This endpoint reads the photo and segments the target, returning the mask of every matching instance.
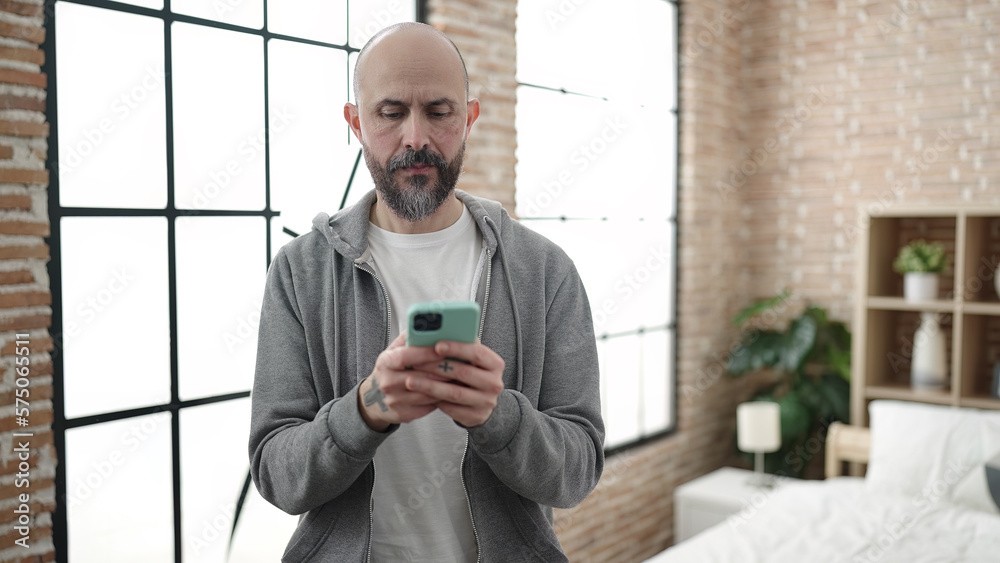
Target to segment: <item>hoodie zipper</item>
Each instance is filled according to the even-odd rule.
[[[466,496],[469,513],[477,551],[477,563],[481,562],[481,544],[472,509],[471,497],[469,496],[464,474],[464,470],[467,458],[469,442],[467,438],[462,458],[462,467],[460,473],[463,490]],[[478,339],[481,342],[484,330],[486,309],[488,302],[490,288],[492,264],[492,254],[487,246],[486,251],[487,255],[486,284],[481,315]]]
[[[479,328],[478,340],[481,342],[484,330],[486,310],[488,304],[490,287],[492,264],[492,254],[487,246],[486,251],[487,255],[486,284]]]
[[[468,450],[468,437],[467,439],[462,459],[462,468],[460,472],[462,485],[467,501],[477,552],[477,563],[481,562],[481,545],[471,505],[471,501],[465,481],[464,471]],[[492,254],[487,246],[487,257],[486,284],[479,328],[479,340],[481,341],[484,330],[486,310],[488,304],[492,270]],[[355,267],[372,275],[379,285],[383,293],[387,307],[386,322],[386,335],[385,346],[388,346],[391,335],[391,305],[384,284],[376,273],[360,264],[355,263]],[[374,524],[373,506],[374,502],[374,487],[376,476],[375,464],[373,459],[372,463],[373,473],[373,483],[370,495],[369,510],[369,538],[366,561],[371,562],[372,538]]]
[[[469,509],[470,520],[476,544],[477,556],[476,562],[481,563],[481,549],[480,538],[479,538],[474,516],[472,511],[471,500],[467,489],[464,475],[464,471],[468,450],[469,441],[467,436],[465,447],[463,451],[462,462],[462,467],[460,473],[461,481]]]
[[[374,270],[368,269],[362,264],[355,263],[354,266],[360,270],[370,274],[376,281],[379,285],[383,295],[387,309],[386,310],[386,335],[384,347],[389,346],[391,335],[391,328],[392,310],[387,291],[384,284]]]
[[[374,489],[376,476],[376,470],[374,460],[372,460],[373,477],[372,490],[370,494],[369,513],[369,536],[366,560],[369,563],[371,562],[372,543],[374,524],[373,508],[374,498]]]
[[[385,347],[388,346],[391,335],[391,321],[392,315],[391,304],[389,300],[387,292],[383,283],[376,273],[360,264],[354,263],[355,267],[373,276],[373,277],[379,285],[386,303],[386,330]],[[374,490],[376,475],[375,463],[372,459],[373,478],[372,487],[370,492],[369,507],[369,537],[366,557],[366,561],[370,563],[371,559],[373,530],[374,530],[374,517],[373,513],[374,497]]]

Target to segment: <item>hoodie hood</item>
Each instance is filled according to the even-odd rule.
[[[376,193],[374,189],[368,192],[356,203],[339,211],[332,216],[321,211],[313,220],[313,230],[318,231],[331,246],[340,254],[353,261],[361,260],[368,248],[367,236],[371,206],[376,203]],[[495,254],[497,248],[499,231],[510,218],[499,202],[477,198],[461,190],[455,189],[455,195],[470,211],[490,252]]]

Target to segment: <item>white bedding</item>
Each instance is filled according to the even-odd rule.
[[[928,490],[917,496],[873,492],[861,478],[841,477],[824,481],[790,481],[772,492],[762,493],[744,510],[718,525],[649,559],[648,563],[704,562],[721,563],[842,562],[861,563],[1000,562],[1000,515],[982,511],[940,500],[940,491]]]

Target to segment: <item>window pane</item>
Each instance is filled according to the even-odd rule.
[[[170,373],[166,221],[162,218],[62,218],[61,246],[64,358],[65,413],[68,418],[169,402]],[[114,390],[129,390],[125,394]]]
[[[250,28],[259,29],[263,26],[263,0],[214,0],[210,2],[203,0],[171,0],[171,12],[179,13]]]
[[[610,448],[638,438],[641,430],[640,423],[644,416],[640,392],[641,354],[638,335],[631,335],[609,339],[603,343],[603,356],[601,360],[601,378],[604,391],[602,399],[602,414],[606,429],[605,447]]]
[[[182,217],[177,219],[178,356],[180,393],[182,400],[251,389],[255,363],[257,334],[265,273],[265,220],[257,217],[215,218]]]
[[[165,87],[163,22],[156,19],[59,1],[54,5],[59,23],[56,34],[59,95],[57,99],[59,122],[58,148],[59,154],[60,205],[70,207],[114,207],[161,208],[166,205],[166,164]]]
[[[363,2],[359,1],[350,2],[350,24],[349,35],[350,45],[359,49],[378,31],[390,25],[415,19],[415,2],[398,0],[371,0]]]
[[[671,307],[674,290],[674,248],[671,223],[664,221],[581,221],[525,221],[525,225],[549,238],[561,246],[574,261],[587,291],[597,335],[610,334],[666,325],[674,317]]]
[[[346,43],[346,23],[347,5],[346,0],[283,0],[267,2],[268,26],[270,32],[341,45]]]
[[[283,115],[282,127],[271,126],[271,167],[272,207],[281,211],[280,223],[301,234],[308,231],[312,220],[319,211],[334,213],[340,204],[357,151],[347,146],[346,123],[343,117],[343,107],[347,99],[347,58],[344,52],[329,48],[272,40],[269,44],[269,103],[272,116]]]
[[[249,467],[246,443],[249,432],[250,400],[244,399],[184,409],[180,416],[182,504],[182,549],[185,561],[212,562],[225,563],[227,546],[232,527],[236,504]]]
[[[642,432],[647,435],[667,429],[673,418],[673,388],[669,383],[672,377],[672,368],[670,340],[672,336],[672,330],[657,330],[648,332],[641,336],[642,357],[641,386],[642,416],[641,423]]]
[[[67,430],[65,448],[69,562],[133,563],[137,561],[154,563],[174,561],[173,546],[173,513],[171,464],[171,426],[169,414],[163,413]],[[105,391],[117,387],[102,385]]]
[[[257,210],[264,208],[265,135],[264,128],[262,39],[251,35],[176,22],[173,27],[173,62],[175,181],[176,207],[186,209],[224,209]],[[272,126],[279,126],[282,116],[272,116]]]
[[[670,2],[654,0],[624,0],[618,2],[562,3],[558,6],[545,2],[519,2],[516,37],[518,57],[517,79],[524,83],[551,87],[608,98],[614,101],[628,100],[640,104],[663,104],[673,108],[675,95],[673,56],[676,42],[675,37],[674,8]]]
[[[675,118],[673,113],[652,107],[611,103],[596,99],[525,87],[517,89],[516,124],[518,135],[516,174],[517,214],[521,217],[625,217],[657,219],[673,215],[676,174]]]

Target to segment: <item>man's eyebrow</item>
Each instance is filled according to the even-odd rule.
[[[407,104],[400,100],[390,99],[383,99],[374,105],[374,109],[377,111],[387,106],[406,106]]]
[[[456,107],[458,104],[449,98],[439,98],[441,99],[434,100],[425,105],[427,107],[431,107],[436,106],[445,105],[452,109]]]

